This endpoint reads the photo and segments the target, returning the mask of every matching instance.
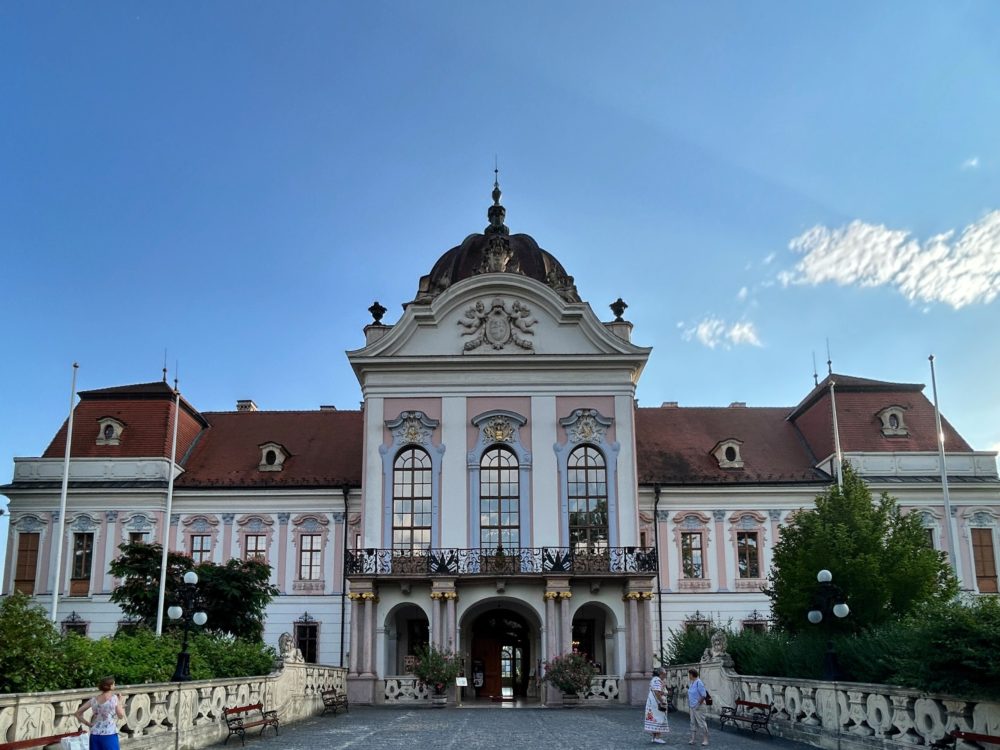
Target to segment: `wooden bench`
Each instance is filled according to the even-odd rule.
[[[938,740],[931,745],[932,748],[955,748],[957,739],[973,742],[1000,745],[1000,736],[995,736],[984,734],[976,733],[955,729]]]
[[[51,744],[59,743],[61,739],[71,737],[78,736],[87,732],[83,728],[76,731],[32,739],[22,740],[5,743],[0,743],[0,750],[24,750],[31,748],[44,747]]]
[[[264,711],[262,702],[239,707],[224,708],[223,714],[229,730],[229,734],[226,739],[224,745],[234,735],[240,736],[242,745],[245,745],[245,734],[247,729],[261,726],[261,736],[269,726],[273,728],[276,736],[279,732],[279,719],[275,710]],[[252,711],[260,713],[260,718],[252,718]]]
[[[741,700],[737,700],[734,707],[723,707],[719,717],[720,729],[725,727],[727,723],[731,723],[735,727],[741,725],[748,726],[754,734],[759,730],[764,730],[771,736],[769,725],[771,717],[776,710],[772,704],[768,704]]]
[[[334,689],[326,690],[321,692],[321,697],[324,705],[324,709],[321,715],[331,710],[336,715],[338,709],[342,707],[345,711],[349,712],[348,696]]]

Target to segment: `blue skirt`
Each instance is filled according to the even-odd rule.
[[[90,734],[90,750],[120,750],[118,734],[108,735],[100,735]]]

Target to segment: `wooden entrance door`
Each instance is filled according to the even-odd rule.
[[[528,627],[523,617],[509,610],[499,609],[482,614],[473,624],[471,654],[473,662],[472,669],[473,686],[478,665],[482,665],[483,683],[476,691],[476,698],[503,698],[503,688],[508,688],[508,697],[524,697],[527,693],[527,685],[530,666],[530,636]],[[508,652],[508,673],[504,681],[502,656],[505,648]]]

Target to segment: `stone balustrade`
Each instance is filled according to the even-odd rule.
[[[863,750],[927,747],[953,729],[996,735],[1000,734],[1000,703],[923,694],[913,690],[876,684],[835,682],[743,675],[733,672],[728,655],[722,653],[698,664],[673,666],[668,669],[667,685],[675,687],[678,710],[687,712],[687,669],[692,667],[698,670],[714,699],[714,705],[708,709],[709,716],[718,716],[723,706],[733,706],[736,699],[773,704],[776,710],[769,725],[773,734],[821,747]],[[959,742],[957,750],[972,750],[976,745]]]
[[[429,705],[431,693],[419,679],[411,675],[391,676],[384,679],[384,685],[381,699],[381,703],[396,704]],[[581,705],[604,705],[620,702],[620,677],[605,675],[598,675],[592,678],[589,690],[582,697]],[[463,691],[464,700],[474,700],[475,689],[470,686]],[[448,687],[449,702],[457,701],[457,691],[454,685]]]
[[[126,717],[119,730],[124,750],[193,750],[217,743],[228,735],[222,717],[223,708],[262,702],[266,709],[276,709],[283,725],[320,713],[324,709],[320,693],[331,688],[346,693],[346,669],[312,664],[286,662],[281,670],[268,675],[245,678],[118,686],[125,699]],[[83,701],[96,694],[96,689],[0,695],[0,742],[9,742],[74,731],[79,727],[73,714]]]

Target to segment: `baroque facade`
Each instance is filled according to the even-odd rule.
[[[266,639],[292,632],[307,661],[348,666],[352,701],[392,701],[413,685],[405,679],[415,648],[429,641],[464,658],[470,697],[555,700],[540,684],[543,660],[575,648],[593,657],[604,676],[595,689],[606,699],[641,703],[655,653],[671,628],[714,621],[745,627],[766,627],[767,599],[761,592],[782,525],[831,483],[836,454],[830,384],[833,380],[842,454],[877,492],[887,490],[923,519],[930,544],[953,555],[962,587],[973,593],[997,592],[1000,496],[995,453],[975,451],[944,421],[951,514],[945,512],[933,407],[920,386],[831,374],[793,407],[637,407],[634,392],[652,350],[634,344],[621,299],[611,306],[615,318],[601,322],[561,264],[526,234],[510,234],[496,185],[487,228],[442,255],[393,326],[381,322],[386,310],[375,302],[362,347],[347,353],[364,395],[360,411],[268,412],[245,400],[231,412],[202,412],[161,381],[82,392],[75,407],[61,581],[54,581],[54,548],[67,429],[64,424],[41,457],[15,459],[14,479],[0,489],[10,498],[11,529],[2,591],[25,590],[47,607],[58,585],[62,624],[96,637],[114,632],[123,617],[108,600],[115,583],[106,568],[122,542],[163,540],[198,562],[255,557],[269,562],[279,594],[268,608]],[[165,515],[175,420],[178,439],[171,515]]]

